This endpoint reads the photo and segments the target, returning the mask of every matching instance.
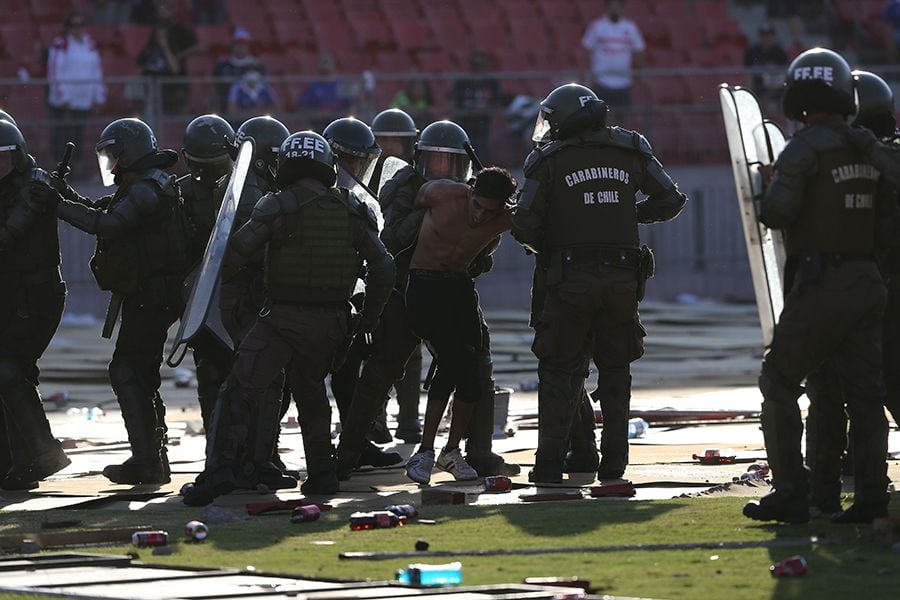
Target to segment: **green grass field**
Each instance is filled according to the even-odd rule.
[[[266,515],[244,521],[210,526],[210,537],[202,544],[186,544],[180,539],[184,523],[200,514],[198,510],[148,507],[139,511],[71,510],[36,513],[3,513],[0,535],[39,531],[42,520],[81,519],[84,527],[122,527],[138,523],[168,530],[175,550],[171,556],[153,556],[149,550],[124,545],[87,549],[98,553],[137,553],[142,562],[189,566],[254,568],[266,572],[353,579],[391,580],[396,570],[412,562],[449,563],[453,558],[348,561],[337,558],[341,551],[412,551],[417,539],[429,541],[432,550],[511,549],[724,541],[753,541],[816,536],[828,543],[811,547],[660,551],[635,551],[462,558],[464,585],[521,581],[528,576],[575,576],[590,580],[596,593],[659,598],[850,598],[863,592],[868,600],[900,597],[900,555],[871,541],[871,526],[835,526],[822,519],[800,526],[755,524],[740,515],[744,499],[727,497],[635,502],[612,500],[494,506],[425,506],[421,517],[438,521],[433,525],[412,523],[395,529],[356,532],[348,529],[349,508],[331,510],[318,522],[290,524],[288,512]],[[807,576],[775,579],[769,575],[769,564],[793,554],[803,554],[810,565]],[[893,515],[900,514],[895,493]]]

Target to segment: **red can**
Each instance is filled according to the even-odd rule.
[[[490,476],[484,478],[484,490],[487,492],[506,492],[511,490],[512,486],[512,482],[510,478],[505,476]]]
[[[769,568],[773,577],[798,576],[806,574],[807,570],[807,564],[805,558],[799,555],[796,555],[775,563]]]
[[[318,520],[320,518],[321,512],[320,508],[316,505],[301,505],[303,506],[298,506],[293,509],[291,517],[291,522],[294,523],[305,522]]]
[[[350,515],[350,528],[353,530],[366,530],[373,529],[390,528],[403,525],[406,521],[406,517],[399,517],[395,513],[388,511],[374,511],[370,512],[357,512]]]
[[[132,544],[138,547],[163,546],[167,545],[168,541],[168,534],[166,531],[158,530],[149,530],[147,531],[137,531],[132,534]]]

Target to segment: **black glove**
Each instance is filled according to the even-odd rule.
[[[848,127],[845,133],[846,140],[864,155],[870,152],[878,142],[878,140],[874,133],[868,129],[863,127]]]
[[[63,199],[73,200],[73,196],[78,196],[67,182],[55,172],[51,172],[49,178],[49,183],[50,187],[57,191]]]
[[[61,200],[59,192],[43,183],[36,182],[32,182],[30,189],[30,197],[37,205],[49,208],[55,208]]]

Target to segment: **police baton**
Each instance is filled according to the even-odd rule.
[[[483,164],[478,157],[473,147],[469,141],[463,142],[463,147],[470,159],[475,169],[476,174],[485,168]]]
[[[55,169],[50,175],[55,175],[60,179],[65,180],[66,176],[70,173],[70,169],[69,165],[75,148],[75,144],[70,141],[66,143],[66,145],[63,158],[57,165]]]

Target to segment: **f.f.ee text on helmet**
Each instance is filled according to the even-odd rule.
[[[823,80],[826,84],[831,85],[833,81],[833,68],[829,66],[806,66],[802,67],[794,68],[793,78],[795,81],[806,80]]]
[[[289,149],[285,157],[288,158],[315,158],[316,154],[321,154],[325,152],[327,142],[321,138],[303,137],[305,138],[296,138],[291,140]]]

